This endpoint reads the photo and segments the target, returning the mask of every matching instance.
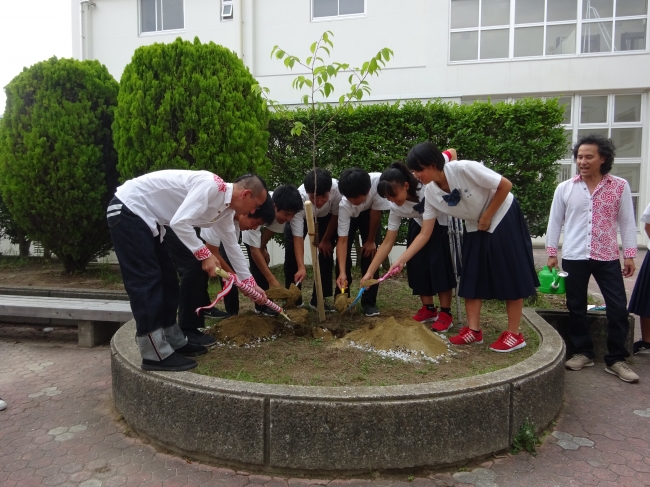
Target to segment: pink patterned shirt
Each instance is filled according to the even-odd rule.
[[[636,237],[637,229],[629,184],[622,178],[606,174],[599,183],[592,195],[579,175],[558,185],[555,192],[546,234],[547,255],[556,257],[561,230],[564,225],[564,240],[562,248],[562,258],[569,260],[584,260],[591,259],[601,261],[619,260],[620,256],[616,228],[620,229],[625,258],[632,258],[636,256]]]

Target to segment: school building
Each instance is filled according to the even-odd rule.
[[[73,51],[76,58],[100,60],[118,80],[137,47],[158,42],[170,42],[179,36],[188,40],[213,41],[238,53],[260,84],[269,88],[273,99],[289,104],[299,104],[300,94],[291,87],[292,78],[301,73],[299,69],[290,70],[269,55],[276,44],[303,59],[309,55],[309,47],[325,30],[334,32],[331,60],[359,65],[385,46],[393,50],[395,56],[378,77],[371,78],[372,102],[437,98],[462,104],[490,98],[494,102],[528,97],[559,97],[566,105],[564,123],[568,141],[574,142],[584,133],[599,132],[612,138],[618,149],[613,174],[629,180],[638,217],[650,200],[650,155],[649,151],[650,103],[650,53],[648,49],[648,0],[156,0],[71,0]],[[560,180],[576,173],[568,152],[561,162]],[[639,232],[639,245],[647,242],[644,232]],[[346,86],[340,83],[334,93],[343,94]]]

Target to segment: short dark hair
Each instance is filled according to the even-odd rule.
[[[262,219],[265,225],[270,225],[275,219],[275,210],[273,202],[271,197],[267,192],[267,197],[264,203],[254,212],[248,215],[249,218],[258,219]]]
[[[409,183],[408,194],[410,198],[418,198],[417,191],[422,184],[416,179],[403,162],[396,161],[391,164],[389,168],[384,171],[381,176],[377,188],[377,192],[382,198],[386,198],[388,196],[395,197],[397,194],[395,189],[395,185],[403,186],[407,183]]]
[[[342,195],[349,199],[367,195],[370,191],[371,187],[371,182],[370,175],[362,169],[358,168],[350,168],[343,171],[340,176],[338,187]]]
[[[604,163],[600,166],[600,171],[603,175],[608,173],[611,171],[615,156],[615,146],[612,140],[600,134],[592,133],[585,136],[580,137],[573,149],[573,154],[574,160],[577,160],[578,151],[581,145],[597,145],[599,155],[604,158]]]
[[[249,189],[255,197],[259,196],[263,191],[268,191],[267,186],[265,180],[261,177],[255,174],[249,173],[238,177],[232,182],[238,184],[245,189]]]
[[[409,152],[406,159],[406,164],[410,170],[422,171],[426,167],[436,167],[439,171],[443,170],[445,163],[445,159],[441,151],[434,144],[428,141],[415,145]]]
[[[303,201],[297,188],[293,185],[280,185],[273,191],[272,198],[273,202],[277,211],[284,211],[296,214],[303,209]]]
[[[313,170],[308,173],[303,180],[303,183],[305,190],[308,194],[313,194],[316,190],[317,192],[316,196],[323,196],[331,190],[332,184],[332,177],[330,172],[321,168],[316,168],[316,178],[314,178],[314,172]]]

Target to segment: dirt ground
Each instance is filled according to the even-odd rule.
[[[29,286],[43,288],[74,288],[88,290],[124,290],[118,265],[108,264],[91,264],[85,273],[73,274],[66,274],[61,264],[54,260],[46,260],[38,258],[21,259],[17,257],[0,256],[0,287],[25,287]]]

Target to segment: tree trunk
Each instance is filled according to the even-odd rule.
[[[19,250],[19,257],[29,257],[30,253],[31,240],[28,239],[25,234],[21,229],[17,229],[17,235]]]

